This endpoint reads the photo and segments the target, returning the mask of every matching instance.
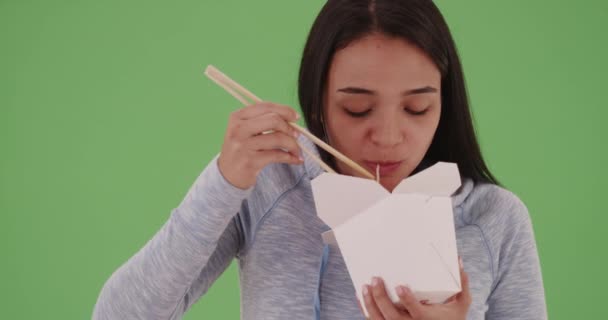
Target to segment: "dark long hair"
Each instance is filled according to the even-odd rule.
[[[431,144],[420,166],[415,171],[419,170],[421,165],[443,161],[457,163],[462,176],[470,178],[477,182],[499,183],[489,170],[484,161],[475,135],[462,68],[455,44],[445,20],[439,10],[431,0],[328,0],[319,13],[310,31],[302,56],[299,75],[299,102],[308,128],[314,135],[325,138],[323,120],[323,100],[329,66],[336,51],[345,47],[351,42],[371,33],[376,32],[405,39],[422,49],[434,62],[441,73],[441,88],[442,109],[438,127]],[[322,159],[335,167],[335,159],[328,153],[320,149]]]

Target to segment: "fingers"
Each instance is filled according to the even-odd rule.
[[[254,184],[259,173],[267,164],[274,163],[302,164],[299,146],[297,144],[295,130],[287,122],[297,120],[298,116],[296,112],[289,107],[268,102],[262,102],[238,110],[231,114],[218,161],[218,168],[226,180],[235,187],[245,190]]]
[[[364,285],[363,290],[363,295],[365,307],[367,311],[369,319],[384,319],[384,318],[381,312],[375,302],[372,296],[372,290],[370,286],[368,285]]]
[[[372,280],[371,294],[369,300],[374,303],[375,307],[380,313],[383,319],[401,319],[402,314],[396,307],[388,295],[383,280],[378,277],[374,277]]]
[[[280,114],[272,112],[263,114],[256,118],[248,119],[251,121],[243,121],[237,122],[240,127],[239,133],[238,134],[240,138],[246,138],[260,134],[269,131],[275,131],[282,132],[287,135],[297,138],[299,133],[293,128],[288,123]]]
[[[462,259],[459,257],[460,274],[462,291],[457,295],[457,300],[462,303],[462,304],[468,308],[472,301],[472,299],[469,286],[469,280],[468,275],[464,270]]]
[[[301,158],[301,151],[299,146],[294,138],[285,134],[281,132],[272,132],[272,133],[256,136],[249,139],[248,144],[252,150],[256,151],[260,151],[281,149],[290,153],[297,158]]]
[[[423,312],[423,304],[419,303],[409,288],[405,286],[399,286],[396,288],[396,292],[399,298],[401,303],[407,310],[411,317],[415,319],[421,316]]]
[[[287,152],[280,150],[265,150],[257,153],[252,160],[254,162],[258,172],[256,174],[267,165],[271,163],[277,163],[298,164],[302,164],[302,160],[295,156]]]
[[[378,307],[384,318],[389,319],[394,319],[400,316],[399,312],[394,305],[387,293],[384,283],[381,278],[375,277],[372,281],[372,293],[373,299]]]
[[[240,109],[233,113],[233,115],[242,120],[246,120],[259,117],[260,116],[267,113],[275,113],[279,115],[287,121],[294,121],[298,120],[299,116],[296,111],[292,108],[287,106],[274,103],[270,102],[262,102]]]
[[[397,286],[396,291],[399,298],[399,303],[393,303],[388,294],[384,282],[379,278],[374,278],[372,282],[372,286],[366,285],[363,288],[363,296],[366,309],[370,319],[447,319],[466,317],[471,300],[468,285],[468,277],[461,267],[462,291],[458,295],[455,301],[445,304],[426,304],[419,302],[410,289],[405,286]]]
[[[444,304],[448,304],[453,302],[457,300],[458,294],[454,294],[454,295],[450,297],[446,300],[445,299]]]

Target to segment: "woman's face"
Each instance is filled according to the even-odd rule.
[[[380,183],[391,192],[399,182],[411,174],[421,161],[429,148],[439,123],[441,107],[441,77],[440,72],[431,59],[421,50],[403,39],[390,37],[380,34],[372,34],[350,43],[347,47],[336,52],[329,70],[325,98],[324,118],[330,144],[375,175],[377,165],[380,164]],[[355,176],[361,175],[341,162],[337,160],[337,166],[340,173]]]

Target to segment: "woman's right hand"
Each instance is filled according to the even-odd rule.
[[[236,187],[242,189],[246,189],[254,185],[258,174],[267,164],[274,163],[303,164],[301,152],[296,140],[299,134],[288,122],[296,121],[299,117],[296,111],[289,107],[268,102],[261,102],[239,109],[230,115],[224,141],[218,161],[219,170],[227,181]]]

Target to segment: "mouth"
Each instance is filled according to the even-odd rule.
[[[369,169],[371,173],[375,175],[378,165],[379,167],[379,172],[380,176],[386,176],[397,171],[400,167],[403,161],[369,161],[365,160],[364,162],[365,166]]]

